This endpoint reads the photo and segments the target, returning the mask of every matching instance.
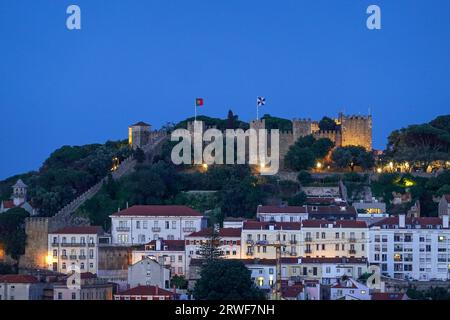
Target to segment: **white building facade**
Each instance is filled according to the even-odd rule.
[[[110,216],[112,221],[111,231],[113,244],[122,245],[132,245],[145,244],[151,241],[161,238],[165,240],[184,240],[185,236],[193,232],[199,231],[206,226],[206,221],[202,214],[186,206],[137,205],[118,212]]]
[[[450,239],[449,216],[445,215],[441,218],[433,217],[407,218],[403,215],[396,217],[390,217],[372,225],[370,229],[370,251],[369,260],[370,264],[378,265],[382,274],[399,279],[430,280],[450,280]]]
[[[98,255],[99,241],[103,236],[109,243],[109,237],[103,235],[102,227],[92,226],[82,226],[80,227],[67,227],[48,234],[48,248],[47,261],[48,269],[56,272],[65,273],[70,273],[74,270],[79,270],[80,273],[90,272],[97,275],[98,267]]]

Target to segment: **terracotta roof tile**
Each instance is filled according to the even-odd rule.
[[[172,296],[176,295],[176,294],[170,291],[154,286],[147,285],[149,286],[139,286],[129,289],[118,294],[118,295],[131,296]]]
[[[387,292],[389,293],[373,293],[372,296],[372,300],[401,300],[408,299],[407,295],[403,293],[391,293]]]
[[[219,231],[219,237],[235,237],[240,238],[241,236],[241,229],[239,228],[221,228]],[[212,228],[206,228],[208,229],[203,229],[199,231],[191,233],[191,234],[186,237],[206,237],[210,236],[212,232]]]
[[[260,213],[306,213],[306,207],[302,206],[258,206],[257,208],[257,212]]]
[[[112,214],[112,216],[191,216],[202,217],[203,215],[197,211],[190,208],[186,206],[178,205],[136,205],[129,208],[116,213]]]
[[[0,283],[37,283],[38,281],[39,280],[35,277],[30,275],[7,274],[5,275],[0,275]]]
[[[328,228],[329,225],[333,225],[333,228],[367,228],[367,225],[365,221],[349,220],[344,220],[330,221],[322,219],[320,220],[303,220],[302,223],[302,227],[305,228]]]
[[[76,226],[72,227],[65,227],[57,230],[53,232],[50,232],[50,234],[102,234],[103,232],[102,227],[98,226]]]
[[[250,221],[246,221],[243,225],[243,230],[269,230],[269,226],[274,226],[275,231],[276,230],[300,230],[301,228],[301,223],[299,222],[270,222]]]

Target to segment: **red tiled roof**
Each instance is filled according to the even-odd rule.
[[[446,200],[446,201],[450,203],[450,194],[445,194],[444,196]]]
[[[257,209],[257,213],[307,213],[306,208],[307,207],[301,206],[258,206]]]
[[[281,263],[288,264],[298,264],[299,259],[300,259],[302,264],[305,263],[310,263],[308,264],[315,263],[319,264],[324,263],[342,264],[346,263],[361,264],[366,264],[367,262],[367,258],[343,257],[297,257],[284,257],[282,258],[281,259]]]
[[[300,230],[301,228],[301,223],[299,222],[269,222],[251,221],[247,221],[243,223],[243,230],[268,230],[270,225],[273,225],[275,230]]]
[[[140,121],[132,125],[130,125],[130,127],[139,126],[150,126],[150,125],[142,121]]]
[[[16,207],[14,204],[13,200],[5,200],[7,201],[3,201],[3,207],[6,209],[10,209]]]
[[[303,220],[302,223],[302,227],[305,228],[328,228],[328,225],[333,225],[333,228],[367,228],[367,225],[365,221],[350,220],[346,220],[328,221],[323,219],[321,220]]]
[[[239,228],[221,228],[219,231],[219,237],[236,237],[240,238],[241,236],[241,229]],[[206,228],[208,229],[203,229],[199,231],[191,233],[191,234],[186,237],[206,237],[211,236],[212,230],[211,228]]]
[[[161,247],[162,245],[162,250],[165,250],[164,247],[167,246],[167,250],[165,251],[184,251],[185,249],[185,240],[162,240]],[[147,245],[156,246],[156,240],[152,240],[152,241],[148,243],[149,244]]]
[[[372,296],[372,300],[402,300],[406,298],[407,300],[407,298],[406,294],[402,293],[373,293]]]
[[[292,286],[283,286],[281,289],[281,295],[286,298],[296,298],[303,290],[303,286],[301,285],[294,285]]]
[[[260,259],[256,258],[254,259],[239,259],[246,265],[267,265],[276,266],[276,259]]]
[[[343,214],[356,215],[357,211],[356,210],[353,206],[337,206],[334,205],[330,206],[308,206],[308,213],[311,214]]]
[[[349,280],[347,281],[338,282],[332,285],[332,288],[345,289],[355,289],[357,288],[356,284],[353,281]]]
[[[433,226],[431,227],[441,226],[442,228],[442,219],[438,217],[417,217],[419,218],[411,217],[405,217],[405,225],[407,226],[411,226],[411,228],[415,228],[416,225],[418,225],[422,228],[427,228],[427,226]],[[381,226],[393,227],[397,225],[398,225],[399,220],[399,217],[389,217],[377,222],[374,223],[370,226],[376,226],[383,227]]]
[[[190,208],[186,206],[178,205],[136,205],[129,208],[116,213],[112,214],[112,216],[193,216],[202,217],[203,215],[197,211]]]
[[[153,286],[147,285],[149,286],[139,286],[129,289],[118,294],[118,295],[131,296],[173,296],[176,294],[172,292],[164,289]]]
[[[76,226],[72,227],[65,227],[57,230],[53,232],[50,232],[50,234],[99,234],[103,233],[102,227],[98,226]]]
[[[83,279],[90,279],[97,278],[96,274],[94,274],[90,272],[84,272],[80,274],[80,278]]]
[[[29,275],[5,274],[7,275],[0,275],[0,283],[37,283],[38,281],[38,279],[36,277]]]

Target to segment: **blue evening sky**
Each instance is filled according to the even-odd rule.
[[[288,118],[336,116],[339,111],[355,114],[366,114],[370,106],[374,118],[373,129],[375,148],[384,148],[387,136],[392,130],[409,124],[426,122],[441,114],[449,113],[450,99],[450,1],[446,0],[218,0],[0,0],[0,179],[14,174],[37,169],[52,151],[64,145],[78,145],[127,138],[127,125],[142,120],[158,127],[169,121],[175,122],[193,115],[194,100],[197,96],[205,98],[205,106],[200,112],[205,115],[225,117],[230,108],[244,120],[255,118],[255,100],[258,95],[266,96],[267,104],[261,112]],[[66,27],[66,8],[71,4],[80,5],[82,13],[82,31],[69,31]],[[382,31],[371,31],[366,28],[366,8],[371,4],[378,4],[382,11]]]

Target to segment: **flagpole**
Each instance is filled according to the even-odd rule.
[[[197,112],[197,102],[195,102],[194,110],[195,110],[194,122],[196,122]]]
[[[257,116],[256,120],[259,120],[259,108],[258,103],[257,101],[256,108],[256,114]]]

